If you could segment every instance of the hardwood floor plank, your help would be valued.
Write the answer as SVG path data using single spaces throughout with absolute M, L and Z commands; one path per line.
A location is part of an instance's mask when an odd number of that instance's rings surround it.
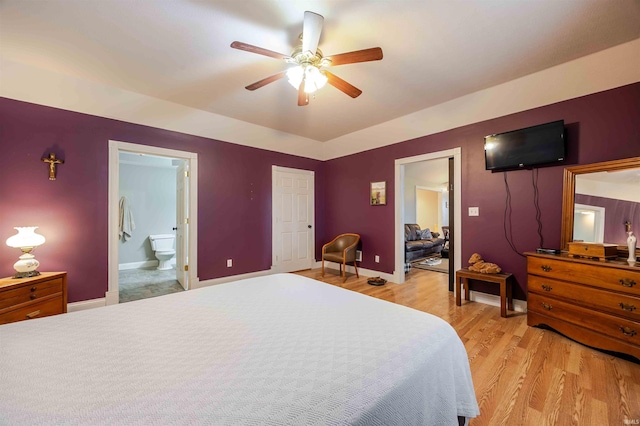
M 473 302 L 467 302 L 457 307 L 452 293 L 448 291 L 448 275 L 441 273 L 412 269 L 403 285 L 391 283 L 378 287 L 367 284 L 368 277 L 349 275 L 345 284 L 337 272 L 328 270 L 323 280 L 319 270 L 300 271 L 299 274 L 354 291 L 433 314 L 449 322 L 459 335 L 468 353 L 476 393 L 481 413 L 469 422 L 470 426 L 495 425 L 623 425 L 625 420 L 640 422 L 640 364 L 602 353 L 570 340 L 555 332 L 526 326 L 526 314 L 510 312 L 508 318 L 500 318 L 500 308 Z

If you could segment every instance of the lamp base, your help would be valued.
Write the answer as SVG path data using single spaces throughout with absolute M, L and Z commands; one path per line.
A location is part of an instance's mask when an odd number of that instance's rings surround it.
M 34 271 L 22 272 L 18 272 L 11 278 L 17 279 L 21 278 L 25 278 L 32 277 L 40 275 L 40 272 L 36 270 L 32 270 Z

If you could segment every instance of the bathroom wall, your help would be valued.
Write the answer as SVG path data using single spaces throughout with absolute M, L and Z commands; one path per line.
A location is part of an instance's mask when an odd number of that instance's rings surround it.
M 126 264 L 132 264 L 148 261 L 156 261 L 147 236 L 154 234 L 172 234 L 176 232 L 171 229 L 176 226 L 176 167 L 172 165 L 171 160 L 148 156 L 141 157 L 138 161 L 129 154 L 121 154 L 120 161 L 120 176 L 119 193 L 120 197 L 126 196 L 129 201 L 136 227 L 133 231 L 133 236 L 124 243 L 121 238 L 119 245 L 119 264 L 121 269 L 136 266 Z

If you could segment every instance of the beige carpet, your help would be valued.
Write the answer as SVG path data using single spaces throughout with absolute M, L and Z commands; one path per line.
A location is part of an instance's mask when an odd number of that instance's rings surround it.
M 418 261 L 412 263 L 412 268 L 434 271 L 438 272 L 447 273 L 449 272 L 449 259 L 443 258 L 437 257 L 439 258 L 431 258 L 425 259 Z

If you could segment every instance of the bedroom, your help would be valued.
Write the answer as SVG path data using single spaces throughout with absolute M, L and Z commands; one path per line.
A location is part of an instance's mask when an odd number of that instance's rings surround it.
M 73 64 L 86 49 L 119 43 L 78 37 L 61 29 L 69 20 L 44 7 L 39 10 L 15 11 L 21 30 L 4 21 L 14 2 L 3 2 L 0 10 L 3 32 L 0 96 L 1 142 L 4 160 L 0 170 L 1 214 L 5 238 L 11 236 L 13 226 L 36 224 L 48 242 L 36 250 L 43 271 L 68 271 L 70 306 L 103 304 L 108 289 L 108 207 L 109 140 L 198 153 L 198 279 L 204 286 L 236 277 L 268 274 L 272 266 L 271 215 L 271 165 L 314 171 L 315 175 L 315 247 L 316 259 L 322 244 L 341 232 L 358 232 L 362 237 L 363 254 L 362 269 L 394 277 L 395 205 L 370 206 L 367 197 L 370 182 L 385 181 L 393 198 L 394 160 L 461 147 L 461 208 L 479 206 L 480 217 L 461 216 L 460 260 L 477 251 L 516 275 L 515 299 L 526 300 L 526 266 L 501 237 L 505 192 L 501 174 L 484 171 L 482 140 L 484 136 L 563 118 L 568 125 L 569 166 L 639 156 L 638 129 L 640 86 L 637 26 L 631 37 L 585 53 L 569 53 L 562 62 L 526 73 L 511 81 L 503 81 L 397 117 L 380 119 L 373 125 L 324 142 L 224 117 L 224 113 L 215 113 L 146 95 L 144 90 L 103 82 L 108 75 L 89 76 Z M 227 89 L 210 95 L 213 99 L 233 90 L 248 103 L 274 102 L 277 95 L 295 104 L 295 96 L 285 86 L 249 92 L 243 86 L 276 71 L 279 63 L 230 49 L 228 43 L 237 39 L 267 47 L 271 37 L 246 38 L 246 21 L 264 19 L 251 12 L 224 14 L 219 28 L 239 26 L 239 30 L 217 48 L 246 65 Z M 376 98 L 376 82 L 369 82 L 366 76 L 393 59 L 396 45 L 385 46 L 371 34 L 352 47 L 346 34 L 330 53 L 382 45 L 386 57 L 381 61 L 340 69 L 340 75 L 366 91 L 354 101 L 330 87 L 326 89 L 343 113 L 370 94 L 381 110 L 384 101 Z M 530 172 L 522 171 L 509 174 L 514 212 L 520 224 L 514 231 L 518 248 L 525 252 L 538 247 Z M 565 165 L 539 169 L 543 233 L 547 246 L 560 245 L 562 174 Z M 53 150 L 66 162 L 58 167 L 57 181 L 48 181 L 46 167 L 39 159 Z M 2 276 L 11 276 L 17 252 L 3 245 L 0 254 Z M 200 92 L 211 79 L 194 71 L 187 93 Z M 77 39 L 77 44 L 45 45 L 25 35 L 26 30 L 40 35 L 40 40 Z M 320 93 L 303 112 L 313 116 L 323 104 Z M 303 6 L 287 22 L 299 32 Z M 335 32 L 358 18 L 354 12 L 344 11 L 347 21 L 335 25 Z M 637 18 L 637 2 L 621 3 L 631 17 Z M 159 64 L 145 62 L 141 54 L 139 65 L 148 72 Z M 86 20 L 104 31 L 93 35 L 105 37 L 104 23 Z M 274 49 L 290 39 L 280 33 Z M 34 24 L 21 14 L 32 13 L 39 19 Z M 203 10 L 202 15 L 213 20 L 217 13 Z M 6 40 L 8 28 L 13 28 L 11 43 Z M 232 268 L 225 267 L 228 258 L 234 259 Z M 85 26 L 75 31 L 92 32 Z M 331 14 L 322 10 L 329 23 Z M 597 2 L 586 2 L 597 10 Z M 62 20 L 57 27 L 52 17 Z M 159 12 L 152 19 L 164 19 Z M 141 37 L 128 26 L 129 33 Z

